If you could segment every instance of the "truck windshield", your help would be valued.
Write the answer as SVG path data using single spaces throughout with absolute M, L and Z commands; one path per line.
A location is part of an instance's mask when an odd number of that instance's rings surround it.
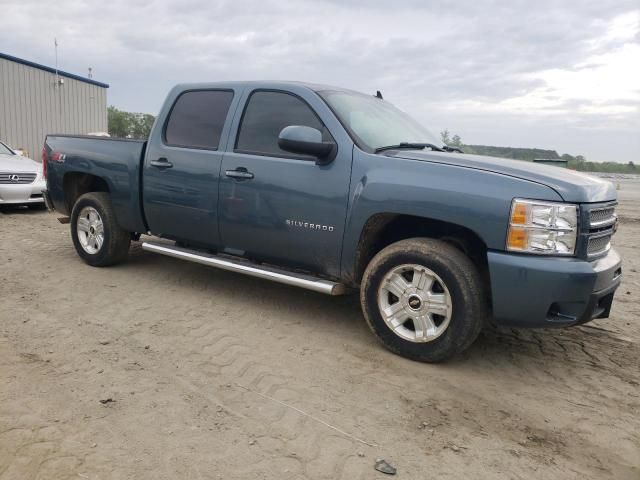
M 333 91 L 320 91 L 319 94 L 331 108 L 359 146 L 365 150 L 374 151 L 381 147 L 406 143 L 443 145 L 438 138 L 412 118 L 388 102 L 376 97 L 355 92 Z

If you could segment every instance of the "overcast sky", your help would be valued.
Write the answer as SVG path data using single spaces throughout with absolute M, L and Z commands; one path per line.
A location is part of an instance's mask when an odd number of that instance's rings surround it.
M 373 93 L 378 89 L 391 101 L 436 133 L 445 128 L 462 136 L 464 143 L 547 148 L 600 161 L 640 162 L 640 0 L 512 0 L 494 1 L 472 0 L 337 0 L 333 1 L 213 0 L 153 1 L 1 0 L 0 51 L 47 65 L 54 65 L 54 36 L 59 42 L 59 68 L 83 75 L 93 66 L 94 78 L 110 84 L 107 102 L 121 109 L 156 114 L 169 87 L 178 82 L 255 79 L 302 80 L 336 85 Z

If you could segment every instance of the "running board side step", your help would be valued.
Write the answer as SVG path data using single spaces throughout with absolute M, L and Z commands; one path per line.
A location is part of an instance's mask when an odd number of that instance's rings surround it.
M 317 278 L 312 276 L 271 267 L 253 264 L 247 261 L 230 258 L 166 244 L 154 242 L 142 242 L 142 249 L 148 251 L 221 269 L 240 273 L 289 285 L 295 286 L 330 295 L 342 295 L 348 292 L 348 288 L 343 284 Z

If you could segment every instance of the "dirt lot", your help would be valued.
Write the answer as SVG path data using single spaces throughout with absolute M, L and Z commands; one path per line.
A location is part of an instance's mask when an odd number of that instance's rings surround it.
M 512 330 L 487 331 L 465 355 L 446 365 L 424 365 L 405 360 L 382 350 L 360 316 L 357 298 L 333 298 L 151 254 L 133 246 L 129 263 L 108 269 L 89 268 L 75 255 L 67 227 L 43 211 L 7 210 L 0 214 L 0 479 L 316 479 L 362 479 L 385 478 L 373 468 L 376 458 L 385 458 L 399 469 L 397 478 L 410 479 L 529 479 L 640 478 L 640 182 L 621 182 L 621 225 L 614 244 L 625 258 L 625 275 L 610 318 L 572 329 L 536 331 Z

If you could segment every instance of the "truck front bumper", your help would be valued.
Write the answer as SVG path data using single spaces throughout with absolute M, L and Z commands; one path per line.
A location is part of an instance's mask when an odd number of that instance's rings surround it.
M 491 283 L 493 315 L 496 324 L 519 327 L 539 327 L 566 326 L 584 323 L 596 318 L 608 318 L 615 291 L 620 284 L 622 271 L 620 257 L 612 248 L 607 255 L 591 262 L 574 258 L 554 258 L 529 255 L 520 255 L 501 252 L 488 252 L 488 261 Z

